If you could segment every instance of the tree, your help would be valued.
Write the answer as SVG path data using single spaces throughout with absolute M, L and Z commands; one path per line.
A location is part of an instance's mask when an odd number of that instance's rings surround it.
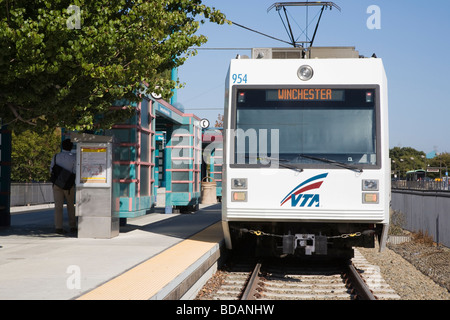
M 395 147 L 390 150 L 390 156 L 392 163 L 392 170 L 398 177 L 403 179 L 406 178 L 406 172 L 420 169 L 427 170 L 428 167 L 439 168 L 439 172 L 431 173 L 433 172 L 427 172 L 427 177 L 433 179 L 445 176 L 446 169 L 450 168 L 450 153 L 445 153 L 437 154 L 433 159 L 427 159 L 426 155 L 423 151 L 419 151 L 410 147 L 399 148 L 401 147 Z
M 441 178 L 446 176 L 446 172 L 448 172 L 450 168 L 450 153 L 439 153 L 432 159 L 428 159 L 426 164 L 430 167 L 439 168 L 439 172 L 438 172 L 431 174 L 427 174 L 427 176 L 429 176 L 433 178 Z
M 412 170 L 425 169 L 426 165 L 426 154 L 423 152 L 410 147 L 402 147 L 404 148 L 397 147 L 392 148 L 394 149 L 390 149 L 390 156 L 392 163 L 391 165 L 392 171 L 396 173 L 398 177 L 402 178 L 406 178 L 406 172 Z
M 11 180 L 21 182 L 44 181 L 48 181 L 50 176 L 50 164 L 53 156 L 58 152 L 60 152 L 61 138 L 60 130 L 58 129 L 41 135 L 28 129 L 20 134 L 12 133 L 11 175 Z
M 207 41 L 206 37 L 196 34 L 200 24 L 206 21 L 196 19 L 200 14 L 213 23 L 225 23 L 225 16 L 218 10 L 204 6 L 201 0 L 40 0 L 0 0 L 0 117 L 4 123 L 17 132 L 32 127 L 36 130 L 52 130 L 57 127 L 81 130 L 95 127 L 108 128 L 118 120 L 131 117 L 132 105 L 139 100 L 139 93 L 147 89 L 151 92 L 169 93 L 177 84 L 161 74 L 184 63 L 188 57 L 196 53 L 188 48 L 201 45 Z M 111 106 L 119 101 L 125 101 L 123 110 L 111 110 Z

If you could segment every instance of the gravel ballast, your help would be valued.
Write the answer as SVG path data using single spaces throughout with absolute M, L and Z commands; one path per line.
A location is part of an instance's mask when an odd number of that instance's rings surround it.
M 380 253 L 377 248 L 373 249 L 357 248 L 372 265 L 378 266 L 384 279 L 396 292 L 401 298 L 401 300 L 450 300 L 450 249 L 445 247 L 439 247 L 435 245 L 428 245 L 412 241 L 399 244 L 388 244 L 388 248 Z

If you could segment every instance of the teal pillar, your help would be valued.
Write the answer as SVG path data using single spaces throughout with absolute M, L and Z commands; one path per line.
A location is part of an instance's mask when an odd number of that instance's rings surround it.
M 0 161 L 0 227 L 8 227 L 11 225 L 10 208 L 10 198 L 11 176 L 11 152 L 12 148 L 11 137 L 11 133 L 6 126 L 0 126 L 0 152 L 1 156 Z
M 172 142 L 171 135 L 172 137 L 173 127 L 167 127 L 166 136 L 166 144 L 164 150 L 164 164 L 165 176 L 164 176 L 166 192 L 165 195 L 166 199 L 165 200 L 165 213 L 172 213 L 173 204 L 172 197 L 172 171 L 167 171 L 167 169 L 172 169 L 172 148 L 168 148 L 172 146 Z
M 173 68 L 171 71 L 171 80 L 175 82 L 179 81 L 178 80 L 178 70 L 177 68 Z M 171 105 L 174 105 L 177 101 L 177 88 L 173 88 L 175 89 L 172 89 L 173 94 L 171 100 Z

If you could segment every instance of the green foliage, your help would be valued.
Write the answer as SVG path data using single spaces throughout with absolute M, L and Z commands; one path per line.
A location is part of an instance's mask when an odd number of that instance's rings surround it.
M 392 162 L 391 164 L 392 172 L 396 173 L 398 178 L 405 179 L 407 171 L 422 169 L 426 169 L 428 167 L 443 167 L 441 174 L 445 176 L 445 166 L 446 168 L 448 163 L 450 166 L 450 153 L 444 153 L 437 156 L 432 159 L 427 159 L 426 155 L 423 151 L 419 151 L 413 148 L 409 147 L 399 148 L 401 147 L 395 147 L 390 150 L 390 157 Z M 439 177 L 439 173 L 427 173 L 427 177 L 434 178 Z
M 177 84 L 161 74 L 184 63 L 188 57 L 196 53 L 188 48 L 195 46 L 200 46 L 207 41 L 206 37 L 196 33 L 202 20 L 195 19 L 201 14 L 212 22 L 221 24 L 225 23 L 225 16 L 213 8 L 206 7 L 200 0 L 78 0 L 0 0 L 0 118 L 17 132 L 33 126 L 37 129 L 62 127 L 78 130 L 100 128 L 108 128 L 120 119 L 129 118 L 132 109 L 110 111 L 110 107 L 116 100 L 126 100 L 131 105 L 140 98 L 136 95 L 147 87 L 152 91 L 168 95 Z M 68 9 L 71 4 L 79 7 L 80 14 Z M 95 123 L 98 114 L 102 115 L 101 122 Z M 80 28 L 76 29 L 76 20 Z
M 425 161 L 426 155 L 424 152 L 415 150 L 414 148 L 408 147 L 401 148 L 395 147 L 390 150 L 390 157 L 392 161 L 392 171 L 396 172 L 398 177 L 402 178 L 406 178 L 406 172 L 412 170 L 425 169 Z
M 450 168 L 450 153 L 442 153 L 431 159 L 427 159 L 427 166 L 431 167 L 440 168 L 440 173 L 428 174 L 426 175 L 434 178 L 440 178 L 445 176 L 445 172 L 448 172 Z
M 11 176 L 12 181 L 22 182 L 43 181 L 48 181 L 50 176 L 50 165 L 52 157 L 57 153 L 60 152 L 61 139 L 60 130 L 57 130 L 43 134 L 28 130 L 18 134 L 12 132 Z

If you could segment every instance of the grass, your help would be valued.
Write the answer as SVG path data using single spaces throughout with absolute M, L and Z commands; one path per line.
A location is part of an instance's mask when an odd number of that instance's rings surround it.
M 390 218 L 389 235 L 396 236 L 403 236 L 410 233 L 404 231 L 403 227 L 406 226 L 406 219 L 405 214 L 399 211 L 391 210 L 390 214 Z M 428 231 L 419 231 L 411 233 L 411 237 L 413 242 L 427 246 L 434 246 L 436 245 L 433 240 L 433 237 L 428 234 Z
M 391 235 L 396 236 L 400 236 L 405 235 L 403 228 L 406 224 L 406 218 L 404 214 L 402 212 L 398 211 L 391 210 L 390 215 L 390 222 L 388 234 Z
M 419 231 L 412 234 L 412 240 L 416 243 L 421 244 L 427 246 L 434 246 L 435 244 L 433 240 L 433 237 L 429 235 L 427 231 L 423 232 L 424 231 Z

